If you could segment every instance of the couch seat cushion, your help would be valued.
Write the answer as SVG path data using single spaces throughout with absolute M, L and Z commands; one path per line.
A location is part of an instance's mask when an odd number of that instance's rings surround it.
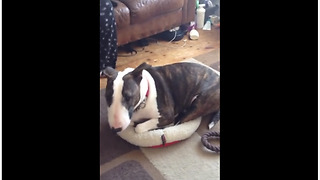
M 131 20 L 130 22 L 131 24 L 140 23 L 150 19 L 153 17 L 163 14 L 165 14 L 179 9 L 183 7 L 184 1 L 185 0 L 119 0 L 122 2 L 129 8 L 131 16 Z

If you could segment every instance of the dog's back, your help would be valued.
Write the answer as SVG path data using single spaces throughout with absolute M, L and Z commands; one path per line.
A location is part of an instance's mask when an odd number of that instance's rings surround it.
M 185 111 L 187 111 L 198 103 L 201 103 L 201 109 L 197 110 L 203 115 L 218 111 L 220 107 L 220 76 L 218 72 L 212 69 L 207 66 L 196 63 L 182 62 L 184 63 L 177 63 L 163 66 L 153 67 L 146 69 L 153 77 L 155 79 L 155 83 L 158 90 L 158 99 L 157 99 L 159 111 L 161 112 L 166 111 L 167 108 L 174 108 L 174 112 L 175 116 L 179 116 Z M 177 117 L 176 123 L 181 120 Z

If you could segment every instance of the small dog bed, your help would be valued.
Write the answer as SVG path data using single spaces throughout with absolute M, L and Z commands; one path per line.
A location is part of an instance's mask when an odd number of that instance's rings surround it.
M 141 133 L 136 133 L 133 126 L 131 125 L 127 127 L 124 131 L 118 133 L 119 136 L 128 142 L 134 145 L 142 147 L 152 147 L 154 148 L 168 146 L 189 138 L 197 129 L 200 125 L 201 121 L 201 117 L 197 118 L 197 119 L 190 121 L 174 126 L 167 127 L 163 129 L 159 129 Z

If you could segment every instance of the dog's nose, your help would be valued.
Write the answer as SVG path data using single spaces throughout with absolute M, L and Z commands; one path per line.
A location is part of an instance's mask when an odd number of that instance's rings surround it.
M 121 131 L 123 129 L 121 128 L 115 128 L 117 129 L 113 128 L 112 129 L 111 128 L 112 132 L 116 133 Z

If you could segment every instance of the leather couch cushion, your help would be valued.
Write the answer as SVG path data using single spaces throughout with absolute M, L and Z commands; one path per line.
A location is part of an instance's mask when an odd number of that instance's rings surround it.
M 156 16 L 174 11 L 179 9 L 183 7 L 184 3 L 184 0 L 119 0 L 122 2 L 129 8 L 131 16 L 131 20 L 130 22 L 131 24 L 140 23 L 145 21 L 151 18 Z
M 119 1 L 114 0 L 117 4 L 117 5 L 114 9 L 114 14 L 116 22 L 117 28 L 125 27 L 126 26 L 130 25 L 130 12 L 127 6 L 126 5 Z
M 118 32 L 118 45 L 122 45 L 153 35 L 178 26 L 181 25 L 182 14 L 182 10 L 177 10 L 179 11 L 174 11 L 161 16 L 157 16 L 145 21 L 145 22 L 132 25 L 128 26 L 127 27 L 118 29 L 117 34 Z

